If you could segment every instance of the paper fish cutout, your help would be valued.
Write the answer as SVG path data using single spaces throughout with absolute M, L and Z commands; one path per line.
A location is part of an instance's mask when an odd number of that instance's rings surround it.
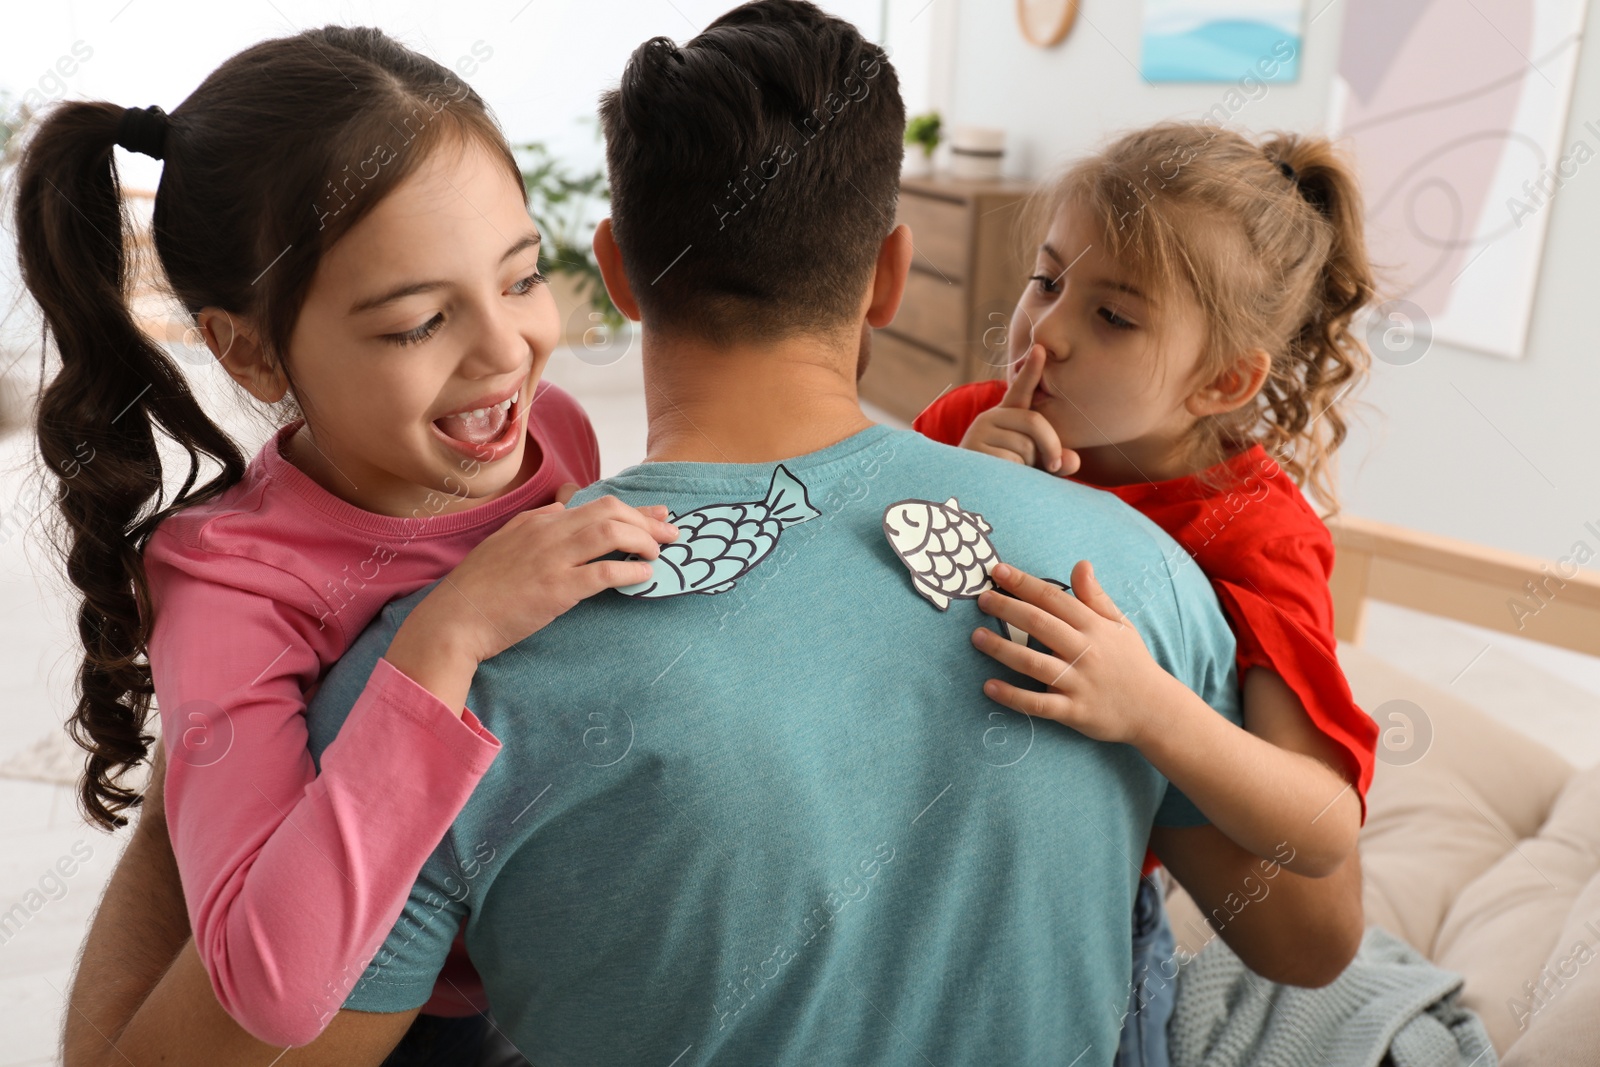
M 914 498 L 890 504 L 884 511 L 883 528 L 892 548 L 911 573 L 915 590 L 940 611 L 946 611 L 952 599 L 973 599 L 994 585 L 988 571 L 999 559 L 987 535 L 992 529 L 980 514 L 963 510 L 953 496 L 943 504 Z
M 710 505 L 669 519 L 680 531 L 677 541 L 662 546 L 658 558 L 651 560 L 653 575 L 648 581 L 616 589 L 624 595 L 639 598 L 663 598 L 695 593 L 712 596 L 733 589 L 736 581 L 771 554 L 784 530 L 822 514 L 810 505 L 805 486 L 780 464 L 775 470 L 764 500 Z

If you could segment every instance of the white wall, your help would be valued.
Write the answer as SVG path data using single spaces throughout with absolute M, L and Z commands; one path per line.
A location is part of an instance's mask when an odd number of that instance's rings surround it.
M 1412 367 L 1377 366 L 1365 397 L 1373 409 L 1345 452 L 1345 498 L 1351 512 L 1552 558 L 1565 554 L 1590 520 L 1600 525 L 1600 335 L 1589 294 L 1600 284 L 1600 172 L 1585 167 L 1556 197 L 1526 357 L 1514 363 L 1439 346 Z M 71 1 L 14 7 L 0 36 L 0 84 L 16 92 L 42 84 L 53 93 L 173 107 L 222 57 L 263 37 L 329 21 L 377 23 L 451 66 L 480 42 L 494 52 L 469 78 L 496 110 L 512 139 L 543 139 L 576 163 L 599 163 L 600 147 L 587 120 L 599 91 L 613 84 L 632 48 L 655 33 L 683 40 L 732 3 L 727 0 L 533 0 L 524 11 L 510 1 L 276 0 L 224 6 L 193 0 L 133 0 L 129 4 Z M 887 35 L 911 113 L 941 106 L 949 120 L 1005 127 L 1013 133 L 1010 167 L 1033 176 L 1120 128 L 1172 116 L 1196 117 L 1220 100 L 1225 86 L 1151 87 L 1137 73 L 1141 5 L 1133 0 L 1085 0 L 1077 28 L 1057 50 L 1041 51 L 1022 41 L 1009 0 L 827 0 L 823 6 L 857 22 L 871 36 Z M 1320 129 L 1325 118 L 1344 6 L 1335 0 L 1307 0 L 1311 12 L 1300 83 L 1275 86 L 1234 117 L 1253 128 Z M 1565 144 L 1580 136 L 1583 121 L 1600 118 L 1600 45 L 1587 42 Z M 78 40 L 95 53 L 58 87 L 47 72 Z M 11 303 L 15 264 L 8 248 L 0 260 L 0 318 Z M 160 173 L 154 160 L 127 159 L 129 182 L 151 186 Z M 1600 10 L 1591 10 L 1591 28 L 1600 27 Z
M 733 5 L 735 0 L 527 0 L 258 0 L 220 5 L 209 0 L 57 0 L 53 3 L 9 4 L 0 21 L 0 86 L 18 97 L 31 89 L 46 99 L 104 99 L 127 106 L 159 105 L 170 111 L 224 58 L 262 39 L 329 23 L 376 25 L 462 74 L 494 109 L 512 142 L 542 140 L 574 167 L 601 167 L 604 155 L 593 118 L 599 93 L 615 84 L 632 50 L 651 36 L 665 35 L 683 42 Z M 21 294 L 8 220 L 0 223 L 0 370 L 13 359 L 9 353 L 36 347 L 36 314 Z M 927 16 L 915 17 L 925 0 L 891 0 L 901 10 L 892 52 L 905 51 L 911 100 L 928 100 Z M 890 0 L 823 0 L 820 6 L 856 23 L 869 38 L 882 41 Z M 117 153 L 125 184 L 154 189 L 161 171 L 156 160 Z
M 599 92 L 615 84 L 632 49 L 655 34 L 684 41 L 735 4 L 730 0 L 528 0 L 343 0 L 258 0 L 226 5 L 200 0 L 59 0 L 52 4 L 9 5 L 0 25 L 0 85 L 16 93 L 49 78 L 49 67 L 79 39 L 95 53 L 53 94 L 105 99 L 132 106 L 158 104 L 170 110 L 225 57 L 261 39 L 327 23 L 376 25 L 448 66 L 486 46 L 494 54 L 465 77 L 495 109 L 511 140 L 544 139 L 568 157 L 596 162 L 602 157 L 591 121 Z M 882 39 L 884 0 L 823 0 L 820 6 L 855 22 L 868 37 Z M 134 160 L 132 173 L 149 185 L 159 174 L 154 161 Z
M 1600 319 L 1595 313 L 1600 287 L 1600 171 L 1585 170 L 1557 193 L 1525 357 L 1518 363 L 1437 345 L 1419 362 L 1404 368 L 1378 363 L 1363 396 L 1369 407 L 1343 454 L 1343 495 L 1348 512 L 1555 560 L 1581 538 L 1600 548 L 1583 523 L 1600 524 Z M 1142 3 L 1084 0 L 1078 24 L 1063 46 L 1045 52 L 1024 42 L 1009 4 L 991 0 L 933 0 L 933 12 L 955 22 L 952 55 L 936 77 L 950 100 L 946 120 L 1007 128 L 1011 134 L 1009 167 L 1015 175 L 1036 176 L 1116 130 L 1171 117 L 1196 119 L 1220 100 L 1227 86 L 1151 86 L 1137 72 Z M 1235 115 L 1232 122 L 1254 129 L 1324 130 L 1344 6 L 1336 0 L 1307 0 L 1308 20 L 1300 82 L 1274 86 Z M 1564 148 L 1581 136 L 1600 146 L 1581 126 L 1600 117 L 1600 41 L 1584 42 Z M 1589 30 L 1600 28 L 1600 0 L 1590 0 Z M 1477 17 L 1463 4 L 1463 18 Z

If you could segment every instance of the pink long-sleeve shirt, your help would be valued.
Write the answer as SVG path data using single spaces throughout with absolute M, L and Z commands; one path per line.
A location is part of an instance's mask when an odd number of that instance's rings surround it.
M 446 575 L 471 549 L 519 512 L 550 503 L 563 482 L 585 485 L 599 477 L 598 444 L 583 409 L 560 388 L 541 382 L 530 411 L 529 434 L 543 456 L 536 472 L 513 491 L 473 508 L 439 515 L 440 493 L 405 518 L 362 511 L 328 492 L 286 460 L 280 448 L 300 424 L 285 427 L 252 461 L 243 480 L 213 501 L 180 511 L 160 524 L 143 554 L 154 611 L 149 653 L 167 753 L 166 812 L 195 942 L 220 1003 L 250 1034 L 276 1045 L 302 1045 L 319 1035 L 392 927 L 422 866 L 490 764 L 500 745 L 469 710 L 460 716 L 387 662 L 381 662 L 317 772 L 307 748 L 306 703 L 321 678 L 386 603 Z M 481 1001 L 481 987 L 462 954 L 445 973 L 425 1010 L 459 1015 Z

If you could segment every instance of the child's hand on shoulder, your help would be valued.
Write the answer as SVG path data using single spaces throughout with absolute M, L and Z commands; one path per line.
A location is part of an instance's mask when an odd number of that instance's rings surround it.
M 973 644 L 1005 666 L 1047 685 L 1044 692 L 1023 689 L 995 678 L 984 685 L 986 695 L 1017 712 L 1058 721 L 1096 740 L 1135 744 L 1159 726 L 1160 710 L 1171 706 L 1171 686 L 1183 686 L 1154 661 L 1138 632 L 1096 580 L 1089 561 L 1080 561 L 1070 575 L 1074 594 L 1003 563 L 991 572 L 998 588 L 980 595 L 979 609 L 1031 635 L 1051 653 L 1041 653 L 1006 638 L 986 627 L 974 631 Z
M 632 507 L 610 494 L 572 508 L 559 492 L 557 502 L 519 513 L 468 553 L 428 599 L 438 596 L 446 601 L 453 628 L 477 661 L 488 659 L 544 627 L 582 600 L 608 589 L 648 581 L 661 545 L 676 540 L 677 528 L 666 522 L 667 510 L 660 506 Z M 604 558 L 619 552 L 638 556 L 638 561 Z
M 1064 448 L 1056 431 L 1044 415 L 1031 409 L 1032 397 L 1042 378 L 1046 357 L 1045 346 L 1035 344 L 1027 355 L 999 405 L 980 413 L 969 427 L 961 442 L 961 447 L 1027 466 L 1034 466 L 1062 477 L 1075 473 L 1080 465 L 1077 452 Z

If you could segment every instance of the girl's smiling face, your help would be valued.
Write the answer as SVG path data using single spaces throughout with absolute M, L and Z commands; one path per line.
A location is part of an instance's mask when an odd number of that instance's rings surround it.
M 1080 478 L 1103 485 L 1162 479 L 1181 458 L 1185 436 L 1197 419 L 1187 408 L 1206 335 L 1200 307 L 1187 292 L 1149 293 L 1105 252 L 1098 229 L 1082 209 L 1069 204 L 1058 211 L 1034 264 L 1034 271 L 1012 317 L 1008 350 L 1012 377 L 1034 344 L 1043 345 L 1048 353 L 1042 381 L 1030 404 L 1054 426 L 1063 446 L 1080 452 Z
M 472 506 L 517 484 L 541 462 L 525 430 L 533 391 L 559 336 L 559 315 L 538 268 L 540 237 L 505 161 L 474 142 L 446 140 L 322 256 L 289 342 L 288 374 L 307 422 L 288 446 L 294 463 L 336 495 L 371 512 L 411 515 L 431 491 L 450 498 L 444 512 Z

